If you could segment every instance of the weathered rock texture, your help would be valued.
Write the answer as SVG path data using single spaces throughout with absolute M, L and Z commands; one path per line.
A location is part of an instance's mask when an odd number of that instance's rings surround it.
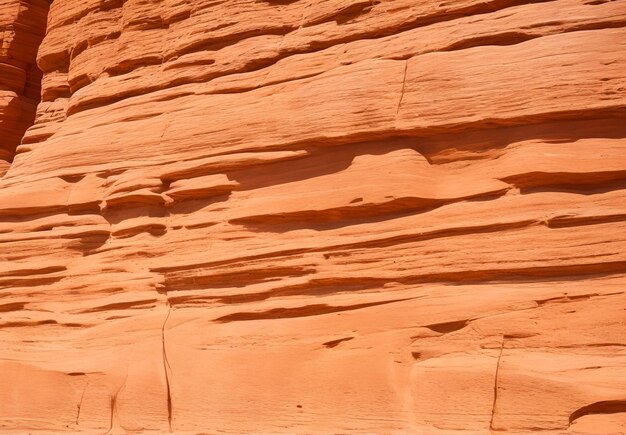
M 27 128 L 33 124 L 37 104 L 40 99 L 41 72 L 36 65 L 37 50 L 45 32 L 49 0 L 0 0 L 0 176 L 4 175 Z
M 44 74 L 36 120 L 23 137 L 14 161 L 0 184 L 0 433 L 143 431 L 190 433 L 485 433 L 494 432 L 621 433 L 626 423 L 626 1 L 578 0 L 53 0 L 37 62 Z M 32 100 L 34 69 L 30 63 L 40 27 L 21 22 L 23 6 L 39 19 L 46 6 L 37 1 L 2 0 L 0 69 L 3 158 L 7 160 L 26 120 L 7 107 Z

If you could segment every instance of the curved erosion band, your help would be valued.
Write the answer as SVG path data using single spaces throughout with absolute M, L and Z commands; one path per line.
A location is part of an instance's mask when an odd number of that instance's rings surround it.
M 25 94 L 33 105 L 40 95 L 27 72 L 35 59 L 43 72 L 40 102 L 32 125 L 16 120 L 17 110 L 0 108 L 0 125 L 6 162 L 17 153 L 0 186 L 0 433 L 424 433 L 616 433 L 625 432 L 626 299 L 626 1 L 423 0 L 296 0 L 292 1 L 176 0 L 53 0 L 45 30 L 32 24 L 44 25 L 47 2 L 0 0 L 0 23 L 19 23 L 4 33 L 0 57 L 0 86 L 11 86 L 12 103 Z

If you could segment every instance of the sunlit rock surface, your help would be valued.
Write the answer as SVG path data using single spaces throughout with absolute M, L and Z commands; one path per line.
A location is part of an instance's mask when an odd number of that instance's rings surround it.
M 529 0 L 53 0 L 44 26 L 47 1 L 0 0 L 0 166 L 0 239 L 0 433 L 371 433 L 470 434 L 496 432 L 623 433 L 626 427 L 626 0 Z M 35 123 L 15 107 L 38 101 L 34 54 L 44 33 L 36 61 L 43 75 Z

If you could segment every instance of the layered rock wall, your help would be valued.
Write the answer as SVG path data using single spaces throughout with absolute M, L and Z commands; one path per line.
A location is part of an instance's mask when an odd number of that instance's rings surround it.
M 0 5 L 0 166 L 0 175 L 4 175 L 27 128 L 33 124 L 36 108 L 40 100 L 41 71 L 36 66 L 37 51 L 46 30 L 46 19 L 49 6 L 49 0 L 1 0 Z
M 17 126 L 9 129 L 22 143 L 0 186 L 0 426 L 2 433 L 25 432 L 328 433 L 487 433 L 491 432 L 614 433 L 626 430 L 626 111 L 626 0 L 462 0 L 456 1 L 372 0 L 53 0 L 36 63 L 44 73 L 36 119 L 22 138 Z

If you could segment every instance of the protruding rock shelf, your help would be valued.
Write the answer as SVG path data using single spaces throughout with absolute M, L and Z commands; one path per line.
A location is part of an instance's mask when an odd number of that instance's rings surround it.
M 101 433 L 470 434 L 509 433 L 610 434 L 626 430 L 626 0 L 435 0 L 53 0 L 50 6 L 42 0 L 0 0 L 0 172 L 8 171 L 0 181 L 0 434 Z M 34 59 L 43 74 L 40 99 Z

